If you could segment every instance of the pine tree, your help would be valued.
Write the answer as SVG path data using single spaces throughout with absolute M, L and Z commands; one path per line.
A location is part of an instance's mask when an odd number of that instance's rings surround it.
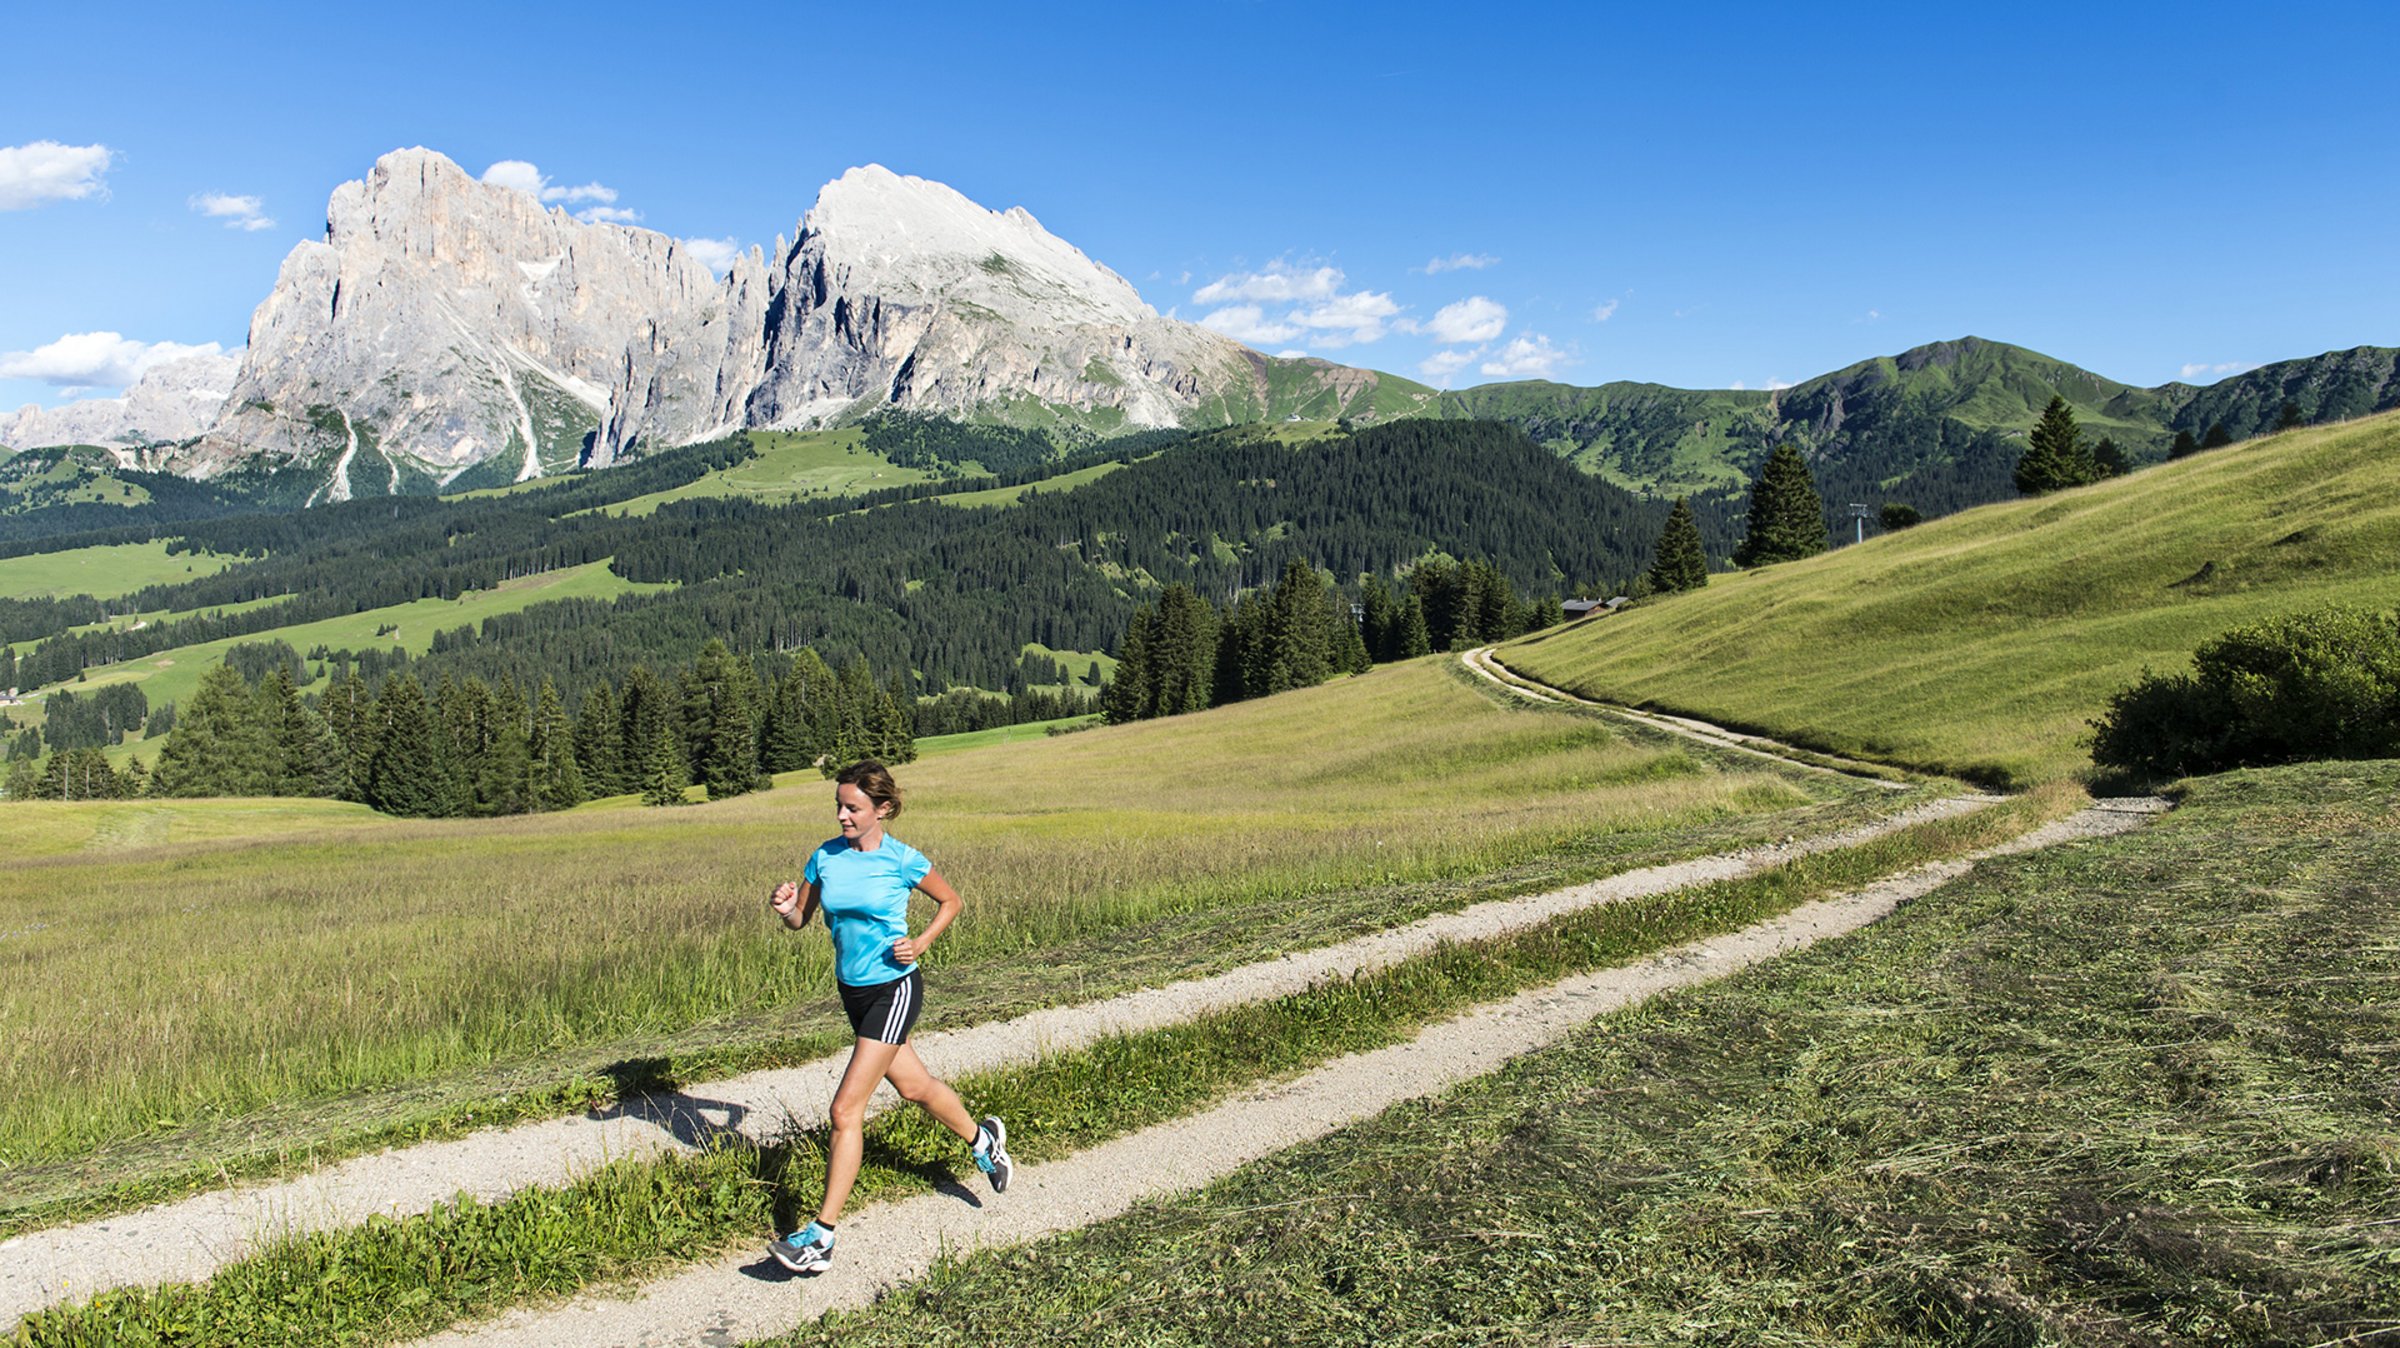
M 371 695 L 360 680 L 351 677 L 346 668 L 337 668 L 320 702 L 321 712 L 338 747 L 339 768 L 336 798 L 363 803 L 375 745 Z
M 1678 498 L 1664 525 L 1654 550 L 1654 562 L 1648 573 L 1654 589 L 1663 594 L 1703 588 L 1707 583 L 1708 575 L 1704 545 L 1693 514 L 1686 499 Z
M 1388 589 L 1378 576 L 1361 576 L 1361 637 L 1372 659 L 1379 662 L 1397 659 L 1399 610 Z
M 2173 460 L 2184 458 L 2199 451 L 2200 447 L 2199 443 L 2188 429 L 2180 429 L 2176 433 L 2168 452 L 2168 459 Z
M 1147 715 L 1166 716 L 1207 709 L 1210 704 L 1217 642 L 1217 618 L 1212 608 L 1185 584 L 1167 586 L 1152 622 L 1146 647 L 1148 699 Z
M 664 717 L 653 720 L 649 739 L 643 747 L 638 767 L 638 786 L 643 804 L 653 806 L 681 805 L 685 802 L 684 792 L 688 782 L 688 771 L 683 760 L 680 737 Z
M 374 704 L 377 748 L 370 766 L 367 785 L 367 803 L 385 813 L 409 817 L 443 817 L 453 812 L 455 798 L 433 709 L 419 684 L 407 674 L 387 675 Z
M 2054 395 L 2028 437 L 2028 446 L 2015 469 L 2014 482 L 2021 494 L 2033 496 L 2084 484 L 2097 479 L 2098 469 L 2089 448 L 2082 442 L 2073 411 L 2062 396 Z
M 2211 424 L 2205 433 L 2199 447 L 2203 450 L 2211 450 L 2225 447 L 2233 443 L 2233 437 L 2221 421 Z
M 1418 595 L 1411 593 L 1402 603 L 1399 621 L 1399 635 L 1397 659 L 1414 659 L 1432 653 L 1433 645 L 1422 602 Z
M 1733 556 L 1734 565 L 1749 568 L 1816 555 L 1826 549 L 1829 537 L 1821 499 L 1807 465 L 1796 447 L 1787 443 L 1775 447 L 1753 485 L 1745 538 Z
M 713 801 L 748 792 L 757 786 L 760 776 L 757 758 L 757 728 L 750 689 L 754 679 L 745 678 L 746 665 L 734 659 L 723 640 L 710 638 L 685 677 L 684 716 L 687 743 L 695 776 Z
M 2287 399 L 2281 404 L 2275 425 L 2275 430 L 2282 431 L 2299 427 L 2305 424 L 2302 412 L 2296 402 Z
M 2130 471 L 2130 464 L 2113 438 L 2103 437 L 2092 449 L 2091 458 L 2096 474 L 2094 481 L 2121 476 Z
M 812 648 L 803 648 L 794 654 L 788 671 L 777 683 L 762 764 L 772 774 L 812 767 L 831 752 L 831 704 L 836 682 L 833 672 Z
M 1266 694 L 1315 685 L 1330 676 L 1322 581 L 1315 569 L 1300 557 L 1289 561 L 1268 599 L 1264 685 L 1261 691 Z
M 1147 718 L 1154 704 L 1149 646 L 1149 631 L 1153 623 L 1153 612 L 1147 604 L 1138 607 L 1128 624 L 1126 634 L 1118 652 L 1115 673 L 1101 700 L 1101 716 L 1107 724 L 1124 724 Z
M 631 789 L 624 756 L 622 725 L 614 691 L 604 680 L 590 688 L 582 701 L 574 725 L 574 754 L 585 791 L 594 796 L 616 795 Z
M 256 697 L 237 669 L 222 663 L 206 672 L 188 706 L 178 716 L 177 725 L 162 747 L 153 784 L 153 793 L 164 796 L 263 795 L 272 792 L 280 766 L 279 749 L 258 713 Z
M 914 725 L 915 698 L 908 688 L 905 671 L 896 670 L 880 702 L 875 723 L 872 755 L 888 765 L 912 762 L 916 756 Z
M 570 808 L 585 799 L 585 790 L 574 732 L 554 685 L 545 678 L 538 691 L 529 746 L 532 805 L 539 810 L 560 810 Z

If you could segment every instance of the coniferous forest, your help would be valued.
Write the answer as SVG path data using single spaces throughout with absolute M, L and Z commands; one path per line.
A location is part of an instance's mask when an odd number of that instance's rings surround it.
M 517 577 L 608 559 L 619 576 L 673 587 L 650 594 L 543 604 L 445 633 L 416 665 L 420 679 L 551 681 L 571 700 L 601 681 L 620 685 L 635 665 L 674 666 L 713 636 L 745 656 L 814 647 L 829 660 L 910 672 L 915 693 L 1009 688 L 1027 643 L 1079 651 L 1117 650 L 1136 609 L 1177 582 L 1223 606 L 1272 583 L 1295 557 L 1340 576 L 1349 602 L 1364 603 L 1357 576 L 1397 579 L 1420 559 L 1439 554 L 1480 559 L 1525 595 L 1619 586 L 1643 569 L 1668 508 L 1578 472 L 1513 430 L 1491 423 L 1403 422 L 1294 447 L 1244 430 L 1145 439 L 1118 470 L 1067 492 L 1032 484 L 1010 509 L 967 510 L 921 498 L 874 506 L 852 497 L 773 504 L 738 498 L 676 500 L 643 517 L 581 513 L 749 453 L 740 441 L 701 446 L 546 488 L 494 498 L 373 500 L 183 526 L 173 546 L 257 559 L 208 577 L 145 590 L 114 603 L 122 611 L 185 611 L 273 597 L 250 611 L 156 623 L 142 630 L 53 634 L 18 658 L 17 682 L 31 688 L 71 679 L 81 670 L 159 651 L 427 597 L 451 597 Z M 1735 523 L 1719 513 L 1701 525 L 1723 540 Z

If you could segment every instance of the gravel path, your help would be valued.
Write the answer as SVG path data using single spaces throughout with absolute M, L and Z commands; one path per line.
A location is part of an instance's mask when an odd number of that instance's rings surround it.
M 356 1226 L 371 1216 L 415 1215 L 464 1191 L 489 1202 L 531 1185 L 560 1185 L 612 1159 L 693 1149 L 724 1131 L 767 1141 L 792 1120 L 819 1125 L 848 1055 L 844 1053 L 795 1068 L 764 1071 L 632 1101 L 606 1113 L 541 1121 L 354 1158 L 283 1182 L 217 1190 L 169 1204 L 0 1240 L 0 1327 L 58 1301 L 127 1285 L 200 1280 L 277 1235 Z M 1750 874 L 1802 855 L 1848 846 L 1918 823 L 1978 810 L 1997 798 L 1971 794 L 1919 804 L 1872 823 L 1817 836 L 1643 869 L 1544 894 L 1487 902 L 1382 932 L 1188 981 L 912 1039 L 935 1073 L 949 1077 L 1029 1061 L 1109 1036 L 1182 1023 L 1213 1010 L 1270 1000 L 1330 979 L 1388 967 L 1449 942 L 1475 941 L 1534 926 L 1584 908 Z M 887 1085 L 873 1108 L 897 1103 Z
M 1713 746 L 1776 761 L 1805 770 L 1846 777 L 1893 791 L 1909 790 L 1913 784 L 1878 775 L 1883 770 L 1874 765 L 1807 750 L 1814 761 L 1794 757 L 1797 749 L 1770 738 L 1736 731 L 1693 718 L 1648 711 L 1586 698 L 1536 681 L 1507 668 L 1494 653 L 1494 648 L 1488 646 L 1464 652 L 1460 658 L 1468 669 L 1501 688 L 1532 701 L 1583 706 Z
M 1259 1158 L 1317 1138 L 1400 1103 L 1490 1073 L 1502 1062 L 1554 1043 L 1596 1017 L 1672 988 L 1699 983 L 1872 922 L 1972 868 L 1970 860 L 1927 865 L 1727 935 L 1682 946 L 1639 963 L 1574 978 L 1483 1007 L 1428 1029 L 1408 1043 L 1336 1060 L 1297 1079 L 1266 1085 L 1202 1113 L 1145 1130 L 1053 1163 L 1021 1167 L 1007 1196 L 939 1194 L 865 1209 L 844 1222 L 839 1256 L 831 1272 L 811 1279 L 794 1278 L 757 1251 L 690 1268 L 623 1296 L 585 1295 L 556 1308 L 513 1311 L 484 1324 L 421 1341 L 425 1348 L 507 1345 L 601 1348 L 605 1345 L 730 1345 L 787 1331 L 830 1311 L 866 1305 L 893 1287 L 921 1276 L 943 1253 L 1014 1244 L 1105 1220 L 1148 1198 L 1197 1188 Z M 2104 801 L 1977 857 L 2019 852 L 2138 827 L 2166 808 L 2161 800 Z

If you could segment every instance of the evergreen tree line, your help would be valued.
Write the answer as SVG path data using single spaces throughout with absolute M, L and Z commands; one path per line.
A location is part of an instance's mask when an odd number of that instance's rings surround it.
M 151 713 L 147 698 L 137 684 L 108 685 L 79 696 L 69 688 L 55 691 L 46 698 L 42 736 L 51 751 L 84 748 L 104 748 L 144 729 Z
M 36 763 L 38 755 L 22 755 L 11 758 L 5 779 L 6 794 L 11 801 L 34 800 L 68 801 L 135 798 L 148 793 L 149 776 L 138 760 L 130 760 L 123 772 L 112 768 L 101 748 L 79 747 L 52 754 L 45 766 Z
M 554 684 L 543 680 L 529 701 L 514 680 L 442 679 L 430 692 L 409 672 L 388 675 L 375 688 L 338 666 L 318 698 L 304 696 L 287 662 L 268 662 L 254 678 L 229 661 L 208 672 L 163 745 L 149 791 L 160 796 L 279 795 L 346 799 L 409 817 L 482 817 L 567 808 L 593 796 L 638 792 L 651 804 L 676 804 L 696 784 L 714 800 L 768 787 L 771 774 L 815 766 L 830 774 L 842 763 L 869 756 L 900 763 L 914 759 L 915 709 L 899 676 L 882 688 L 862 661 L 835 671 L 809 649 L 792 656 L 780 677 L 764 681 L 720 641 L 710 640 L 690 664 L 663 674 L 637 665 L 621 685 L 595 684 L 572 717 Z
M 1558 621 L 1556 601 L 1519 601 L 1506 575 L 1478 560 L 1455 563 L 1434 558 L 1414 567 L 1398 592 L 1374 575 L 1359 578 L 1356 601 L 1306 560 L 1295 556 L 1272 587 L 1245 593 L 1221 609 L 1183 583 L 1168 585 L 1155 606 L 1143 605 L 1129 624 L 1114 678 L 1100 699 L 1102 716 L 1112 724 L 1168 716 L 1313 685 L 1339 673 L 1362 673 L 1374 664 L 1505 639 Z

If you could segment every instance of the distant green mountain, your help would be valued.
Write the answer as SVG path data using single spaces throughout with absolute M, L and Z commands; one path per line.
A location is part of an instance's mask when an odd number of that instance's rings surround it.
M 2201 437 L 2216 424 L 2237 440 L 2276 428 L 2288 403 L 2301 424 L 2345 419 L 2400 406 L 2400 350 L 2360 348 L 2266 366 L 2203 388 L 2177 383 L 2141 389 L 2024 348 L 1968 336 L 1877 357 L 1775 392 L 1687 390 L 1633 382 L 1581 388 L 1542 382 L 1489 385 L 1439 395 L 1433 415 L 1500 420 L 1517 426 L 1581 468 L 1640 492 L 1664 496 L 1742 491 L 1774 445 L 1796 442 L 1808 459 L 1830 508 L 1904 500 L 1929 516 L 2014 496 L 2011 474 L 2025 434 L 2054 394 L 2067 398 L 2088 438 L 2112 438 L 2134 463 L 2160 461 L 2177 430 Z

